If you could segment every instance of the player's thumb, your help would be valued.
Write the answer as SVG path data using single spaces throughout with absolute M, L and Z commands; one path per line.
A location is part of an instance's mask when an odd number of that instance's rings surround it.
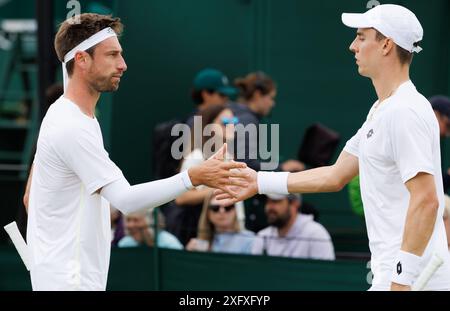
M 214 159 L 220 160 L 224 160 L 226 155 L 227 148 L 227 144 L 226 143 L 211 157 Z

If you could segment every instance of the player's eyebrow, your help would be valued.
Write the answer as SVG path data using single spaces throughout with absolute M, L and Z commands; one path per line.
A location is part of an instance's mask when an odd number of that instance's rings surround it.
M 122 54 L 123 52 L 123 50 L 122 49 L 112 48 L 113 49 L 109 49 L 105 52 L 109 54 L 109 53 L 113 54 L 111 53 L 118 54 Z
M 357 32 L 357 36 L 365 36 L 365 34 L 363 32 L 359 31 Z

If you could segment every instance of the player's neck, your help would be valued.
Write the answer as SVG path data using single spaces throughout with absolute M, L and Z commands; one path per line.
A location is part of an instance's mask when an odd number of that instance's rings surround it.
M 380 74 L 372 78 L 372 82 L 375 88 L 376 93 L 378 97 L 379 102 L 381 102 L 393 95 L 400 85 L 409 80 L 410 80 L 409 73 L 409 66 L 393 66 L 387 70 L 383 70 Z
M 86 82 L 73 77 L 69 82 L 64 96 L 76 104 L 80 109 L 83 113 L 92 118 L 94 118 L 95 114 L 95 108 L 100 96 L 100 93 L 91 88 Z

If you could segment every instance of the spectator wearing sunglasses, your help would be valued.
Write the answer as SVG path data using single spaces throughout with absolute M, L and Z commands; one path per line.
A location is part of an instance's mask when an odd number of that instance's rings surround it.
M 239 123 L 246 127 L 247 125 L 254 124 L 258 130 L 261 119 L 268 116 L 275 105 L 275 99 L 277 92 L 276 84 L 270 76 L 262 72 L 249 73 L 245 78 L 237 78 L 234 83 L 239 92 L 238 102 L 231 103 L 230 107 L 233 112 L 239 119 Z M 252 158 L 253 154 L 258 154 L 259 146 L 259 138 L 254 141 L 250 141 L 250 137 L 246 136 L 245 140 L 241 141 L 236 141 L 236 151 L 241 150 L 245 150 L 244 159 L 237 159 L 244 162 L 250 167 L 255 170 L 261 170 L 261 161 L 257 158 Z M 279 165 L 278 170 L 293 172 L 305 170 L 304 164 L 298 160 L 290 159 Z
M 181 164 L 180 172 L 181 172 L 201 163 L 208 158 L 227 141 L 233 144 L 234 134 L 234 124 L 240 122 L 227 107 L 219 104 L 215 104 L 203 109 L 199 114 L 202 121 L 201 131 L 202 135 L 196 138 L 196 132 L 192 130 L 191 145 Z M 165 213 L 168 231 L 175 235 L 181 242 L 184 246 L 192 238 L 197 236 L 197 228 L 204 200 L 211 189 L 203 186 L 198 187 L 186 192 L 176 199 L 174 203 L 170 204 L 166 209 Z M 217 139 L 223 143 L 210 151 L 205 148 L 207 141 L 213 137 Z M 245 216 L 243 204 L 241 201 L 237 206 L 238 219 L 243 225 Z M 208 135 L 203 135 L 206 125 L 213 125 L 214 132 L 212 137 Z M 195 147 L 202 146 L 203 150 Z M 233 158 L 229 154 L 228 158 Z
M 216 200 L 211 191 L 204 203 L 198 226 L 198 234 L 197 238 L 191 239 L 187 245 L 185 250 L 194 251 L 207 251 L 225 253 L 246 254 L 250 254 L 255 236 L 253 232 L 246 230 L 239 222 L 235 204 L 231 205 L 223 205 Z

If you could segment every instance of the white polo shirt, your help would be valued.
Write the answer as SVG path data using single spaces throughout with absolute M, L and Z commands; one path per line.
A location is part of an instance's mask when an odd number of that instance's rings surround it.
M 102 204 L 102 197 L 95 192 L 100 188 L 122 177 L 122 172 L 110 159 L 104 148 L 101 131 L 98 121 L 83 114 L 77 105 L 62 96 L 50 107 L 42 123 L 35 157 L 29 203 L 28 216 L 27 240 L 31 255 L 31 278 L 33 290 L 106 290 L 106 285 L 110 254 L 111 233 L 109 204 Z
M 433 174 L 439 201 L 439 209 L 433 234 L 423 256 L 423 268 L 435 251 L 446 261 L 428 283 L 427 289 L 432 290 L 450 289 L 450 259 L 447 247 L 446 235 L 443 221 L 444 201 L 441 167 L 439 130 L 437 120 L 429 102 L 416 89 L 410 80 L 400 86 L 397 91 L 376 109 L 377 101 L 373 106 L 366 121 L 354 136 L 346 144 L 345 151 L 358 157 L 359 163 L 360 184 L 371 253 L 371 268 L 374 276 L 372 289 L 389 290 L 395 259 L 401 247 L 404 227 L 410 196 L 405 183 L 420 172 Z

